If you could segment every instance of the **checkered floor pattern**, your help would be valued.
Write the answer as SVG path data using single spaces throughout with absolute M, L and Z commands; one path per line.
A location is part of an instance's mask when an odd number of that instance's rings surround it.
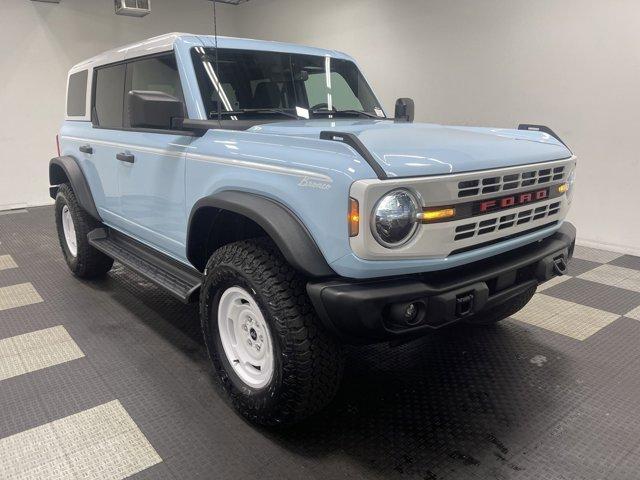
M 555 278 L 539 287 L 538 291 L 530 303 L 513 317 L 514 319 L 583 341 L 622 316 L 640 320 L 640 257 L 577 246 L 567 275 Z
M 106 279 L 85 283 L 70 275 L 59 251 L 51 206 L 0 214 L 0 479 L 214 479 L 447 479 L 636 480 L 640 475 L 640 257 L 577 246 L 568 275 L 544 284 L 522 312 L 492 328 L 463 326 L 439 331 L 408 344 L 347 347 L 345 378 L 336 399 L 324 412 L 294 428 L 266 431 L 248 425 L 233 412 L 213 378 L 201 336 L 196 306 L 178 303 L 152 284 L 116 264 Z

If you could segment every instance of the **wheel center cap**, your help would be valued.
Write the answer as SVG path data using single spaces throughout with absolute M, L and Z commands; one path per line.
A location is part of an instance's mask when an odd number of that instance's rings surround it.
M 250 332 L 251 339 L 255 341 L 257 338 L 257 333 L 254 328 L 251 328 L 249 334 Z

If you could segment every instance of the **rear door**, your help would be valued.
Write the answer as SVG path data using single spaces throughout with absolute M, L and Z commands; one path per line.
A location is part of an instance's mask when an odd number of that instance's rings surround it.
M 161 54 L 129 60 L 126 64 L 123 129 L 119 133 L 119 147 L 118 176 L 121 223 L 125 232 L 175 257 L 183 256 L 186 240 L 185 183 L 185 153 L 193 137 L 167 129 L 134 129 L 130 127 L 127 112 L 128 91 L 161 91 L 185 102 L 174 52 Z
M 83 169 L 90 182 L 96 205 L 101 216 L 107 224 L 118 224 L 120 217 L 120 206 L 119 189 L 117 177 L 117 164 L 115 157 L 117 150 L 116 137 L 122 127 L 124 86 L 126 69 L 123 63 L 99 67 L 94 70 L 94 81 L 91 107 L 91 113 L 93 128 L 87 132 L 84 139 L 78 139 L 78 157 L 82 163 Z

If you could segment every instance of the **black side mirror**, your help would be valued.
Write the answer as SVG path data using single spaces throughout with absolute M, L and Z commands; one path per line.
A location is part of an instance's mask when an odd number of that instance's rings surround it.
M 177 98 L 163 92 L 157 91 L 145 91 L 133 90 L 128 93 L 127 98 L 127 116 L 129 128 L 172 129 L 173 118 L 180 118 L 185 116 L 183 103 Z
M 409 98 L 400 98 L 396 101 L 395 108 L 395 119 L 401 121 L 410 122 L 414 122 L 414 114 L 415 108 L 413 99 Z

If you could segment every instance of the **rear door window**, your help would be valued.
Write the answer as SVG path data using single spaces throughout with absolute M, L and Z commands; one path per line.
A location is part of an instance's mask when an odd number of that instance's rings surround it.
M 123 122 L 124 88 L 126 66 L 122 64 L 115 65 L 96 69 L 95 74 L 95 97 L 93 103 L 93 123 L 104 128 L 122 128 Z

